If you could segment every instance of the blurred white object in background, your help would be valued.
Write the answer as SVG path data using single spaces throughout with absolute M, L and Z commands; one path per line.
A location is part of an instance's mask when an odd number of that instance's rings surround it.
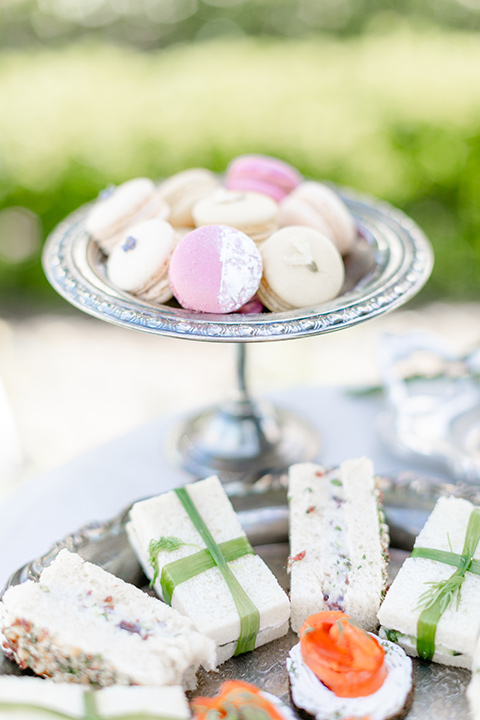
M 0 378 L 0 499 L 12 489 L 22 469 L 23 463 L 23 455 L 22 448 L 14 417 L 9 400 L 4 386 Z
M 400 335 L 386 333 L 380 341 L 378 356 L 388 402 L 387 410 L 381 414 L 378 421 L 379 429 L 383 439 L 396 454 L 416 462 L 420 460 L 438 465 L 452 472 L 457 480 L 478 484 L 480 480 L 480 378 L 478 374 L 479 358 L 478 346 L 468 353 L 458 354 L 453 347 L 437 334 L 418 330 Z M 419 364 L 418 357 L 423 354 L 423 361 Z

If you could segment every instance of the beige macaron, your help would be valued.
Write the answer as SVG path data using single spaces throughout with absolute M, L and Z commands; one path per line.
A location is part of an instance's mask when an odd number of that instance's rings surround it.
M 220 187 L 220 182 L 217 176 L 208 169 L 200 168 L 192 168 L 178 173 L 165 180 L 159 187 L 160 197 L 170 206 L 170 213 L 169 222 L 176 227 L 186 226 L 191 228 L 195 226 L 192 214 L 192 207 L 203 198 L 211 194 Z
M 166 220 L 170 213 L 169 207 L 160 197 L 153 181 L 147 178 L 135 178 L 115 187 L 108 188 L 100 193 L 99 197 L 86 219 L 86 230 L 97 243 L 104 253 L 108 255 L 118 242 L 122 240 L 128 227 L 148 219 L 155 218 Z
M 262 281 L 257 294 L 264 305 L 271 311 L 280 312 L 303 307 L 315 306 L 332 299 L 338 295 L 343 285 L 345 273 L 342 257 L 330 238 L 313 229 L 302 226 L 288 226 L 276 232 L 260 246 L 264 269 Z
M 212 225 L 226 225 L 242 231 L 257 243 L 265 240 L 278 228 L 278 204 L 268 196 L 258 193 L 221 189 L 195 205 L 193 209 L 193 218 L 197 227 Z
M 293 225 L 303 225 L 317 230 L 329 236 L 333 241 L 342 255 L 346 254 L 351 250 L 357 234 L 353 217 L 345 204 L 336 192 L 326 185 L 316 181 L 308 181 L 302 183 L 289 195 L 281 202 L 279 212 L 279 223 L 281 227 Z
M 114 248 L 107 261 L 106 268 L 108 276 L 113 285 L 120 289 L 131 293 L 145 300 L 156 303 L 164 303 L 173 296 L 168 277 L 170 259 L 177 242 L 177 238 L 174 228 L 167 222 L 156 219 L 152 219 L 134 226 L 130 228 L 127 236 Z

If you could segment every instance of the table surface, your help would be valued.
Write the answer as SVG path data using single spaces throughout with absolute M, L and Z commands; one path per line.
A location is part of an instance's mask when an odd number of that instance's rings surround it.
M 191 476 L 170 464 L 166 449 L 169 435 L 183 418 L 165 415 L 125 436 L 89 451 L 67 464 L 28 480 L 0 505 L 0 588 L 4 585 L 11 573 L 26 562 L 46 552 L 53 543 L 89 522 L 107 520 L 135 500 L 156 494 L 191 481 Z M 352 457 L 367 456 L 373 459 L 376 473 L 393 474 L 412 470 L 446 480 L 452 479 L 436 468 L 414 464 L 395 457 L 382 443 L 377 430 L 384 404 L 382 396 L 353 396 L 339 387 L 301 387 L 271 394 L 269 398 L 276 405 L 296 412 L 310 421 L 320 434 L 322 445 L 317 460 L 330 467 Z

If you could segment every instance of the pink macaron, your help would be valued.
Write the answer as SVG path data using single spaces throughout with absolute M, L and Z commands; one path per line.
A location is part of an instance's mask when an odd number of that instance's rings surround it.
M 252 239 L 242 232 L 228 226 L 218 225 L 210 225 L 193 230 L 181 239 L 172 256 L 169 273 L 170 282 L 174 295 L 184 308 L 201 312 L 216 313 L 228 313 L 236 311 L 251 299 L 258 289 L 262 276 L 263 267 L 260 253 Z
M 243 305 L 235 312 L 239 314 L 258 314 L 263 312 L 264 308 L 263 304 L 259 299 L 257 295 L 254 295 L 248 302 Z
M 235 158 L 229 165 L 226 172 L 225 185 L 229 190 L 258 192 L 269 196 L 279 203 L 300 184 L 303 178 L 297 170 L 287 163 L 272 157 L 260 155 L 245 155 Z

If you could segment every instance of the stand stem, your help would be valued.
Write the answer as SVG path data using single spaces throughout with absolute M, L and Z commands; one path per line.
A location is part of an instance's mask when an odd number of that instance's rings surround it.
M 224 482 L 239 481 L 245 485 L 254 481 L 263 474 L 285 469 L 291 463 L 313 458 L 318 448 L 318 439 L 315 432 L 306 422 L 287 411 L 277 410 L 265 401 L 258 401 L 250 396 L 247 386 L 246 373 L 246 343 L 236 343 L 236 388 L 229 400 L 207 409 L 184 424 L 177 437 L 176 452 L 178 460 L 182 467 L 198 477 L 205 477 L 213 473 L 219 474 Z
M 249 398 L 249 394 L 247 389 L 246 374 L 246 343 L 236 343 L 236 363 L 237 383 L 238 401 L 247 401 Z

